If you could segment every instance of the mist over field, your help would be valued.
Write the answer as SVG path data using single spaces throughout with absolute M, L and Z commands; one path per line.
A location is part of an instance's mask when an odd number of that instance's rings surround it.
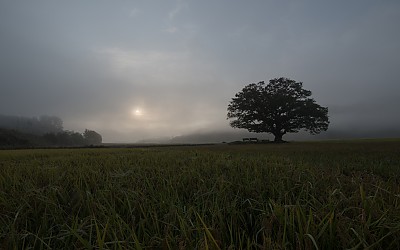
M 44 115 L 61 117 L 64 129 L 79 131 L 89 128 L 101 133 L 104 142 L 216 142 L 237 140 L 250 135 L 244 130 L 231 128 L 226 118 L 228 103 L 245 85 L 283 76 L 302 82 L 305 89 L 312 91 L 312 96 L 318 104 L 329 108 L 329 130 L 314 137 L 305 133 L 285 135 L 285 139 L 320 139 L 380 137 L 400 137 L 399 95 L 400 91 L 398 60 L 400 56 L 400 2 L 393 0 L 378 1 L 368 0 L 322 2 L 318 1 L 202 1 L 180 0 L 152 1 L 25 1 L 16 0 L 0 2 L 0 114 L 8 116 L 37 117 Z M 253 135 L 254 137 L 272 139 L 270 134 Z
M 353 249 L 400 249 L 400 69 L 400 0 L 354 0 L 350 1 L 290 0 L 132 0 L 128 1 L 94 0 L 55 1 L 51 0 L 0 0 L 0 249 Z

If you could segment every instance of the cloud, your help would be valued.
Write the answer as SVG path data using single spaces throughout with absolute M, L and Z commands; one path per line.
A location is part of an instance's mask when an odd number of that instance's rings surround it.
M 168 33 L 172 33 L 171 34 L 178 32 L 179 29 L 177 27 L 173 26 L 171 27 L 170 27 L 164 30 Z
M 133 8 L 129 13 L 129 17 L 136 17 L 140 14 L 141 10 L 137 8 Z
M 202 61 L 200 57 L 188 51 L 154 51 L 134 50 L 112 47 L 93 50 L 99 59 L 104 62 L 114 78 L 120 82 L 124 82 L 124 88 L 130 91 L 130 98 L 120 99 L 121 93 L 110 94 L 110 98 L 119 98 L 120 110 L 114 114 L 110 113 L 104 116 L 104 121 L 97 119 L 98 124 L 108 123 L 107 127 L 118 127 L 119 132 L 123 131 L 127 134 L 132 133 L 150 137 L 171 136 L 187 133 L 203 128 L 214 126 L 220 127 L 220 122 L 225 123 L 225 106 L 220 105 L 220 94 L 222 86 L 212 86 L 212 84 L 224 82 L 217 78 L 218 70 L 211 62 Z M 140 109 L 144 113 L 140 116 L 132 115 L 133 109 Z M 112 126 L 108 121 L 114 121 L 117 123 Z
M 198 55 L 189 51 L 172 51 L 150 50 L 133 50 L 114 47 L 97 49 L 94 51 L 98 55 L 103 56 L 105 62 L 107 62 L 115 76 L 132 81 L 137 85 L 175 86 L 176 87 L 193 85 L 207 83 L 212 83 L 214 76 L 218 73 L 214 63 L 210 62 Z
M 171 21 L 175 19 L 176 17 L 182 10 L 185 6 L 183 2 L 184 1 L 178 1 L 176 5 L 173 9 L 168 12 L 168 19 Z
M 0 9 L 0 55 L 0 113 L 31 116 L 44 114 L 57 115 L 63 119 L 66 128 L 80 131 L 85 128 L 98 130 L 109 141 L 133 141 L 141 138 L 187 134 L 202 130 L 230 130 L 226 116 L 226 108 L 230 99 L 247 84 L 282 76 L 304 82 L 304 87 L 312 91 L 317 103 L 330 108 L 332 130 L 348 126 L 370 128 L 398 124 L 397 108 L 400 104 L 398 96 L 400 92 L 398 62 L 400 55 L 400 36 L 398 29 L 400 6 L 398 1 L 338 1 L 324 2 L 246 1 L 125 1 L 117 3 L 109 1 L 56 1 L 45 0 L 38 2 L 7 1 Z M 134 108 L 142 109 L 143 114 L 140 118 L 131 114 Z

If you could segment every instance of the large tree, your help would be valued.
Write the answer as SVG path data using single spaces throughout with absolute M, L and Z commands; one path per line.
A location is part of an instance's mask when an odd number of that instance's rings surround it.
M 275 137 L 274 142 L 281 142 L 283 136 L 287 133 L 295 133 L 302 129 L 304 129 L 312 134 L 316 134 L 327 130 L 329 124 L 328 113 L 328 108 L 318 105 L 311 97 L 311 91 L 303 89 L 302 82 L 297 82 L 290 79 L 281 77 L 270 80 L 268 84 L 264 82 L 254 83 L 245 86 L 242 91 L 236 94 L 229 104 L 227 118 L 232 119 L 229 124 L 235 128 L 241 128 L 246 129 L 251 132 L 262 133 L 272 133 Z

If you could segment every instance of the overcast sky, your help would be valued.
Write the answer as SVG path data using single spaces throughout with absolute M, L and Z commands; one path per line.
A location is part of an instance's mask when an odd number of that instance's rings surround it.
M 232 97 L 247 84 L 282 76 L 303 82 L 306 89 L 311 90 L 318 104 L 329 107 L 331 125 L 329 130 L 350 130 L 356 127 L 366 131 L 400 128 L 400 0 L 386 0 L 287 1 L 247 0 L 148 0 L 144 1 L 78 0 L 59 1 L 45 0 L 26 1 L 14 0 L 0 0 L 0 114 L 25 116 L 56 115 L 63 119 L 65 129 L 82 131 L 86 128 L 97 130 L 106 142 L 128 142 L 155 137 L 169 137 L 207 131 L 233 130 L 226 119 L 227 106 Z

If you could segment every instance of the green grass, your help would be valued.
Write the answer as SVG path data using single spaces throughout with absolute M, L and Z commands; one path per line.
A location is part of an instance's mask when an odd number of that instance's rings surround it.
M 400 249 L 400 140 L 311 142 L 274 145 L 228 145 L 134 149 L 65 149 L 0 151 L 0 249 L 169 249 L 347 249 Z

